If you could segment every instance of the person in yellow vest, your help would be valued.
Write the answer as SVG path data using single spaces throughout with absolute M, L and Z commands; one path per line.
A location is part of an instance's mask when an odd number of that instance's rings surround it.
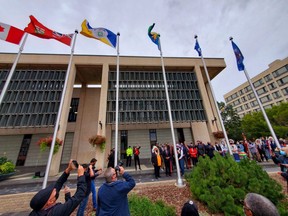
M 155 146 L 153 146 L 152 151 L 152 156 L 151 161 L 154 167 L 154 174 L 156 179 L 160 178 L 161 177 L 160 174 L 160 170 L 162 163 L 162 161 L 159 149 Z
M 133 150 L 131 146 L 129 146 L 126 150 L 126 167 L 130 167 L 131 166 L 131 162 L 132 158 Z

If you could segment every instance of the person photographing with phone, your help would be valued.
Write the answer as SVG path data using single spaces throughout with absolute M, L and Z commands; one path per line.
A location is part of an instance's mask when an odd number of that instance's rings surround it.
M 106 169 L 104 173 L 104 177 L 106 181 L 98 190 L 98 206 L 96 214 L 97 216 L 110 215 L 117 216 L 117 215 L 121 216 L 124 215 L 129 216 L 130 214 L 128 203 L 128 199 L 127 194 L 134 188 L 136 184 L 134 179 L 125 171 L 121 164 L 114 168 L 110 167 Z M 117 171 L 124 179 L 125 180 L 118 180 Z
M 63 185 L 67 180 L 69 176 L 71 171 L 76 169 L 76 167 L 70 159 L 68 166 L 63 173 L 56 182 L 51 184 L 34 195 L 30 202 L 30 207 L 34 210 L 28 215 L 32 216 L 36 215 L 63 216 L 70 215 L 77 207 L 84 198 L 87 186 L 84 174 L 84 168 L 80 165 L 78 165 L 77 170 L 78 174 L 77 181 L 77 189 L 73 197 L 70 196 L 70 191 L 66 189 L 65 192 L 65 203 L 56 202 L 59 196 L 59 193 Z

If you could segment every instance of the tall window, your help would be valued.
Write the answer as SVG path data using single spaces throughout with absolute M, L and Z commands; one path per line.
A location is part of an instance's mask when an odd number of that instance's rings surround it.
M 78 109 L 79 102 L 79 98 L 72 98 L 71 101 L 69 113 L 68 120 L 68 122 L 76 122 Z
M 121 159 L 127 158 L 126 157 L 126 150 L 128 146 L 128 131 L 126 130 L 122 130 L 120 131 L 121 139 L 120 151 L 121 153 Z
M 150 129 L 149 131 L 149 135 L 151 148 L 156 144 L 157 140 L 157 134 L 156 129 Z

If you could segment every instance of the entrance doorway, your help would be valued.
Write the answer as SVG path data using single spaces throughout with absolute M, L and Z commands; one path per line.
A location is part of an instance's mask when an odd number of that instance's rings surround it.
M 185 139 L 184 132 L 183 133 L 183 128 L 177 128 L 177 134 L 179 143 L 184 143 Z

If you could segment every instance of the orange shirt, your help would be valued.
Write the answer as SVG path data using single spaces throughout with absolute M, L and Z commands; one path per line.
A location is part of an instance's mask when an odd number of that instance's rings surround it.
M 160 166 L 161 166 L 161 157 L 158 153 L 157 155 L 157 165 Z

